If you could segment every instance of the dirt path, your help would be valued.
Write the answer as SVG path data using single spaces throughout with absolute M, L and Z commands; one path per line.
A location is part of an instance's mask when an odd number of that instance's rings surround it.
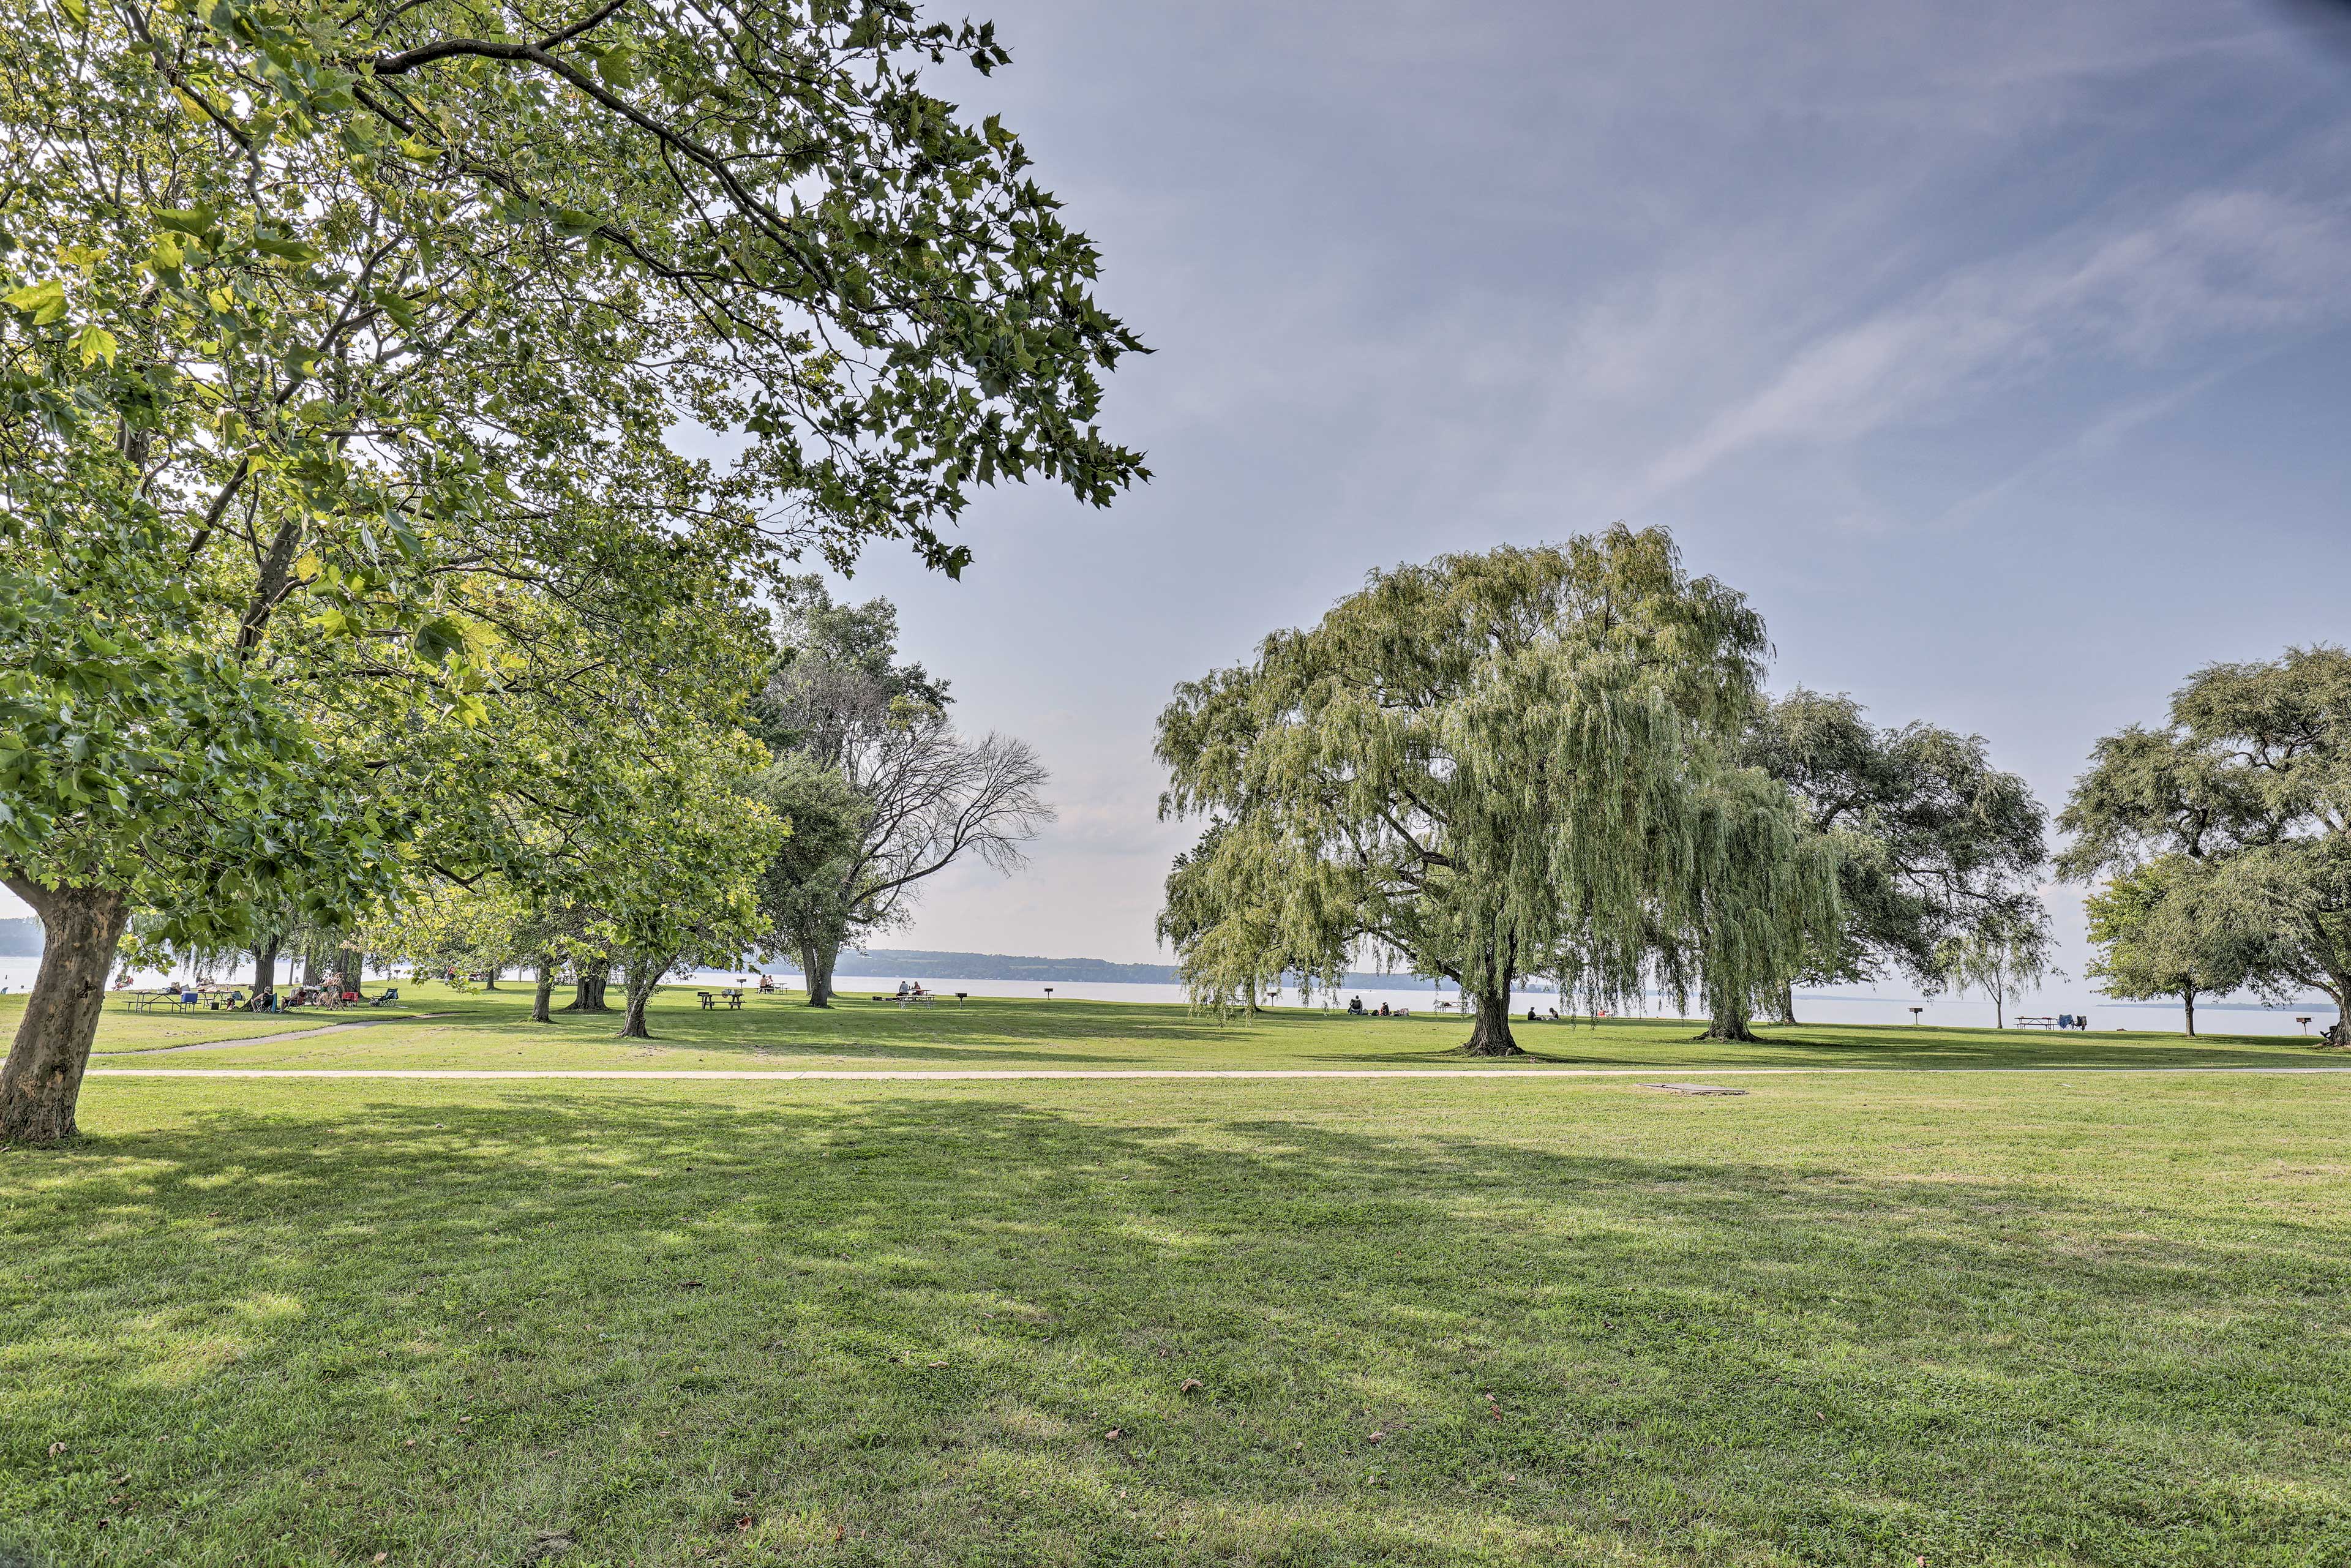
M 187 1051 L 233 1049 L 324 1036 L 350 1030 L 453 1016 L 450 1012 L 405 1014 L 342 1022 L 300 1030 L 255 1037 L 246 1037 L 172 1046 L 140 1048 L 117 1051 L 93 1051 L 91 1056 L 141 1056 Z

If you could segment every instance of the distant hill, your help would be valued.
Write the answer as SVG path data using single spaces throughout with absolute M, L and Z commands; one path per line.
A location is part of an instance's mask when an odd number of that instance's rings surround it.
M 0 919 L 0 956 L 36 956 L 43 951 L 44 936 L 42 925 L 37 917 Z
M 1126 964 L 1090 958 L 1066 958 L 925 950 L 869 949 L 843 953 L 836 967 L 840 973 L 874 978 L 1015 980 L 1046 983 L 1093 983 L 1180 984 L 1176 967 L 1163 964 Z M 1429 983 L 1406 974 L 1349 973 L 1343 986 L 1359 988 L 1419 988 Z M 797 965 L 785 964 L 785 969 L 797 973 Z
M 1036 956 L 925 950 L 871 949 L 842 953 L 836 967 L 842 972 L 875 977 L 1070 982 L 1176 984 L 1177 974 L 1172 966 L 1155 964 L 1123 964 L 1092 958 L 1061 959 Z

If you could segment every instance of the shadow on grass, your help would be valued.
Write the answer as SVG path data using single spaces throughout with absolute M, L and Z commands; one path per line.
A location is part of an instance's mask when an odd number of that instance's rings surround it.
M 2110 1205 L 2067 1184 L 1865 1178 L 1834 1164 L 1724 1157 L 1723 1123 L 1682 1122 L 1711 1155 L 1631 1156 L 1471 1134 L 1454 1117 L 1386 1135 L 1299 1116 L 1096 1120 L 987 1096 L 900 1097 L 817 1108 L 510 1092 L 488 1103 L 206 1114 L 180 1128 L 0 1158 L 8 1270 L 0 1279 L 1 1520 L 70 1563 L 394 1560 L 508 1564 L 558 1532 L 591 1563 L 783 1562 L 814 1551 L 861 1563 L 1610 1561 L 2319 1563 L 2351 1552 L 2340 1431 L 2351 1416 L 2351 1354 L 2335 1322 L 2351 1269 L 2342 1232 L 2247 1217 L 2223 1228 Z

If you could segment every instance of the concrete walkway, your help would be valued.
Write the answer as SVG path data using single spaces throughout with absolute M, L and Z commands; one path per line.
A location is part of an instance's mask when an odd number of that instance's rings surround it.
M 2083 1066 L 1921 1068 L 1903 1067 L 1719 1067 L 1677 1063 L 1619 1068 L 1270 1070 L 885 1070 L 873 1071 L 724 1070 L 198 1069 L 102 1068 L 89 1070 L 88 1077 L 350 1079 L 455 1081 L 575 1080 L 758 1082 L 973 1082 L 1196 1080 L 1593 1078 L 1651 1077 L 1668 1071 L 1697 1071 L 1708 1077 L 1813 1074 L 1973 1073 L 2115 1075 L 2201 1074 L 2295 1075 L 2351 1073 L 2351 1065 L 2267 1067 L 2119 1067 Z
M 347 1031 L 452 1016 L 451 1011 L 423 1014 L 402 1014 L 349 1021 L 310 1029 L 256 1037 L 246 1037 L 172 1046 L 141 1048 L 119 1051 L 93 1051 L 91 1056 L 139 1056 L 202 1051 L 235 1049 L 330 1035 Z

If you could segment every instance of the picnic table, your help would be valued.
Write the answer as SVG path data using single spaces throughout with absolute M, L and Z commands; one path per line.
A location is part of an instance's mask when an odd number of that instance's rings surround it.
M 724 999 L 726 1007 L 733 1009 L 741 1009 L 746 992 L 739 988 L 698 991 L 697 996 L 703 1009 L 709 1010 L 715 1009 L 718 1001 Z

